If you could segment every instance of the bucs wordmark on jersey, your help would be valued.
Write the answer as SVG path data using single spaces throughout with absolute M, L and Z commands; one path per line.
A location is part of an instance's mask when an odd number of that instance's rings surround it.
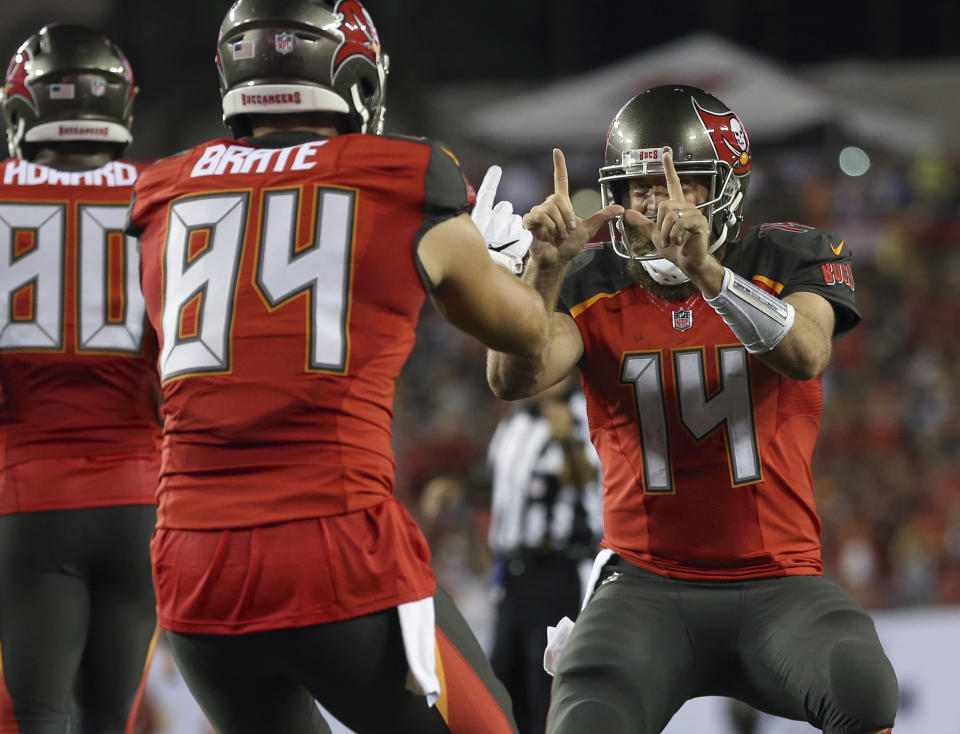
M 392 497 L 394 470 L 390 433 L 395 380 L 415 341 L 415 327 L 426 293 L 416 257 L 418 239 L 434 224 L 465 212 L 471 192 L 453 157 L 439 145 L 420 140 L 358 135 L 321 138 L 314 135 L 276 133 L 249 141 L 217 140 L 157 163 L 140 177 L 135 190 L 130 229 L 141 237 L 144 294 L 149 316 L 159 333 L 164 426 L 158 526 L 183 529 L 232 528 L 343 514 L 377 505 Z
M 0 164 L 0 513 L 152 503 L 159 455 L 158 384 L 155 369 L 155 337 L 147 322 L 139 284 L 139 259 L 135 239 L 122 234 L 132 187 L 141 166 L 117 160 L 95 170 L 64 171 L 12 158 Z
M 579 255 L 564 283 L 558 308 L 574 317 L 585 343 L 581 370 L 593 441 L 603 462 L 605 546 L 654 573 L 688 579 L 725 579 L 820 573 L 819 521 L 815 508 L 810 464 L 822 410 L 821 380 L 791 381 L 749 355 L 720 317 L 698 293 L 684 302 L 667 302 L 648 293 L 627 275 L 624 261 L 607 248 L 592 248 Z M 857 324 L 849 247 L 828 233 L 793 223 L 757 226 L 728 247 L 724 265 L 780 298 L 801 290 L 820 294 L 832 304 L 836 315 L 835 339 Z

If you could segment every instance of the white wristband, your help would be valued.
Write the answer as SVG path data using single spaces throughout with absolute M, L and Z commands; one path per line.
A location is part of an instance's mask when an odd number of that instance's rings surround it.
M 725 271 L 721 289 L 717 296 L 705 299 L 723 319 L 750 354 L 762 354 L 770 351 L 780 342 L 791 328 L 795 319 L 795 310 L 793 306 L 770 294 L 724 267 Z

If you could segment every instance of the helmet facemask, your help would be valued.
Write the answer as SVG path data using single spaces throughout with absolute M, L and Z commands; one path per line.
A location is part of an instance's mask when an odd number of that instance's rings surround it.
M 628 193 L 629 182 L 643 177 L 646 183 L 665 184 L 663 154 L 670 149 L 676 171 L 681 178 L 695 176 L 707 186 L 706 201 L 696 206 L 707 218 L 710 235 L 709 252 L 714 253 L 726 242 L 738 237 L 742 214 L 743 199 L 751 168 L 750 142 L 741 121 L 724 103 L 704 90 L 684 85 L 664 85 L 646 91 L 629 100 L 613 118 L 607 135 L 603 165 L 598 174 L 603 205 L 619 204 L 629 208 L 631 203 Z M 655 273 L 659 270 L 671 271 L 670 278 L 686 279 L 681 271 L 663 257 L 619 216 L 609 223 L 612 246 L 616 254 L 627 259 L 647 264 L 644 269 L 661 282 Z
M 712 239 L 708 252 L 714 253 L 728 238 L 728 233 L 737 231 L 739 222 L 739 207 L 742 200 L 739 180 L 734 176 L 732 167 L 722 161 L 709 160 L 705 161 L 682 161 L 674 164 L 680 178 L 695 176 L 702 180 L 708 191 L 707 201 L 696 205 L 707 220 Z M 623 158 L 626 164 L 601 167 L 599 180 L 602 205 L 619 204 L 629 209 L 629 182 L 643 178 L 645 183 L 663 183 L 665 174 L 661 159 L 662 149 L 624 151 Z M 643 260 L 664 259 L 652 249 L 652 244 L 641 240 L 637 231 L 626 222 L 621 215 L 609 221 L 611 241 L 616 254 L 626 259 Z

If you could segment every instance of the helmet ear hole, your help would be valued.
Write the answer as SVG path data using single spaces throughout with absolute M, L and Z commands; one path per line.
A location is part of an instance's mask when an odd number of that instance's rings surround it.
M 360 82 L 360 89 L 362 96 L 365 100 L 369 100 L 375 93 L 375 88 L 369 77 L 363 77 Z

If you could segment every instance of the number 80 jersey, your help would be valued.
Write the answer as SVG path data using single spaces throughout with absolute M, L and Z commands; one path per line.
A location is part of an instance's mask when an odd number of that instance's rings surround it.
M 130 228 L 141 237 L 144 293 L 149 316 L 160 337 L 159 368 L 163 389 L 165 419 L 158 519 L 160 527 L 188 529 L 244 527 L 351 512 L 383 502 L 393 494 L 394 462 L 390 443 L 394 383 L 415 341 L 414 330 L 426 292 L 416 260 L 416 244 L 429 227 L 466 210 L 470 190 L 451 154 L 430 141 L 354 135 L 325 138 L 303 133 L 277 133 L 249 141 L 215 140 L 150 167 L 137 183 Z
M 157 412 L 158 382 L 155 371 L 156 339 L 147 322 L 140 289 L 137 242 L 123 233 L 130 196 L 140 165 L 117 160 L 93 170 L 65 171 L 12 158 L 0 164 L 0 512 L 20 512 L 153 502 L 160 426 Z M 148 480 L 103 479 L 106 466 L 131 460 L 154 464 Z M 45 480 L 29 481 L 23 477 L 37 469 L 30 461 L 70 459 L 80 463 L 47 462 Z

